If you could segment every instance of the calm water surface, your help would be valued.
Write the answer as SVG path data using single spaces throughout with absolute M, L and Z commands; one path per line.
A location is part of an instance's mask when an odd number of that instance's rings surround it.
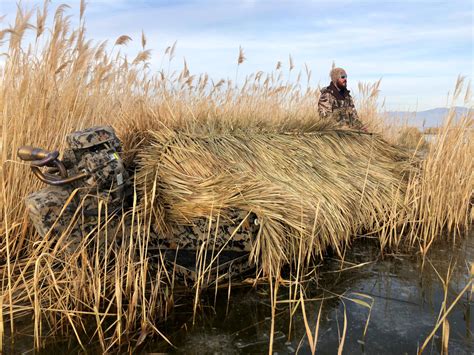
M 437 273 L 445 278 L 450 263 L 454 270 L 448 292 L 448 306 L 469 281 L 470 263 L 474 262 L 474 236 L 473 232 L 464 241 L 455 246 L 442 243 L 433 246 L 423 266 L 421 258 L 407 255 L 390 255 L 382 258 L 374 243 L 362 240 L 354 243 L 352 250 L 346 256 L 346 261 L 355 264 L 371 262 L 362 267 L 340 272 L 341 262 L 328 258 L 320 269 L 320 280 L 310 286 L 310 294 L 313 298 L 338 295 L 373 303 L 366 335 L 363 335 L 370 309 L 358 303 L 339 297 L 323 301 L 317 349 L 319 354 L 333 354 L 337 352 L 344 322 L 344 308 L 347 316 L 347 328 L 343 354 L 415 354 L 436 323 L 444 297 L 443 287 Z M 173 352 L 190 354 L 237 353 L 264 353 L 268 351 L 271 322 L 271 309 L 267 287 L 261 286 L 256 289 L 234 289 L 228 303 L 227 292 L 221 294 L 214 306 L 214 295 L 208 297 L 207 307 L 192 326 L 192 312 L 188 313 L 188 321 L 182 326 L 186 312 L 177 313 L 175 321 L 181 325 L 180 329 L 168 329 L 172 342 L 177 346 L 177 350 L 161 344 L 149 344 L 144 352 Z M 277 354 L 310 353 L 301 310 L 297 310 L 291 321 L 288 307 L 280 304 L 276 317 L 273 350 Z M 450 328 L 449 349 L 452 354 L 474 354 L 473 332 L 474 296 L 466 293 L 448 316 Z M 314 328 L 321 301 L 307 301 L 306 312 L 310 325 Z M 436 354 L 441 352 L 440 330 L 425 350 L 425 354 Z M 289 299 L 285 292 L 280 291 L 279 300 Z M 344 267 L 351 267 L 347 262 Z

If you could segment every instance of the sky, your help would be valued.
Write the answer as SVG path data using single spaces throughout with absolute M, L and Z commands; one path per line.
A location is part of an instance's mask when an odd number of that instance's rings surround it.
M 111 46 L 120 35 L 129 35 L 133 40 L 124 50 L 132 55 L 138 53 L 142 29 L 147 37 L 147 48 L 152 49 L 151 70 L 161 69 L 164 49 L 177 41 L 175 56 L 172 64 L 181 69 L 184 57 L 192 74 L 207 72 L 214 79 L 235 78 L 239 46 L 244 49 L 246 60 L 239 68 L 239 78 L 257 71 L 271 72 L 280 60 L 287 73 L 291 54 L 295 67 L 291 75 L 294 79 L 300 69 L 304 72 L 305 63 L 312 71 L 311 86 L 326 86 L 329 82 L 329 71 L 333 62 L 338 66 L 345 68 L 348 74 L 348 86 L 357 97 L 357 82 L 373 82 L 381 78 L 381 101 L 385 98 L 385 109 L 390 110 L 421 110 L 446 106 L 448 92 L 452 91 L 458 75 L 465 75 L 469 81 L 473 76 L 474 55 L 473 48 L 473 2 L 469 0 L 396 0 L 329 1 L 311 0 L 194 0 L 189 1 L 179 0 L 88 0 L 86 12 L 87 37 L 99 41 L 108 40 Z M 17 1 L 0 0 L 0 15 L 6 15 L 3 24 L 13 23 Z M 71 6 L 67 13 L 78 19 L 79 1 L 53 0 L 49 7 L 53 9 L 62 2 Z M 22 5 L 27 7 L 42 6 L 42 1 L 23 0 Z

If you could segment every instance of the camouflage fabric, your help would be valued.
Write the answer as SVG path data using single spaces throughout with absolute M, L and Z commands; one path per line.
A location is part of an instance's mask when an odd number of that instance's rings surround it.
M 67 137 L 67 141 L 71 148 L 64 153 L 65 165 L 71 168 L 73 174 L 87 172 L 91 175 L 84 181 L 86 186 L 92 187 L 104 190 L 109 190 L 113 188 L 123 189 L 123 185 L 127 183 L 129 177 L 122 160 L 118 153 L 121 152 L 121 142 L 116 136 L 112 127 L 104 126 L 98 126 L 71 133 Z
M 133 194 L 133 189 L 129 188 L 129 177 L 122 160 L 118 153 L 121 149 L 120 143 L 112 127 L 94 127 L 69 134 L 67 138 L 70 149 L 66 150 L 63 157 L 63 161 L 70 177 L 85 172 L 89 174 L 87 178 L 62 186 L 51 186 L 28 196 L 26 200 L 27 209 L 34 226 L 40 235 L 44 237 L 49 233 L 59 239 L 62 243 L 67 242 L 69 251 L 75 251 L 82 239 L 97 227 L 99 202 L 103 202 L 107 205 L 102 207 L 101 216 L 106 211 L 110 214 L 122 208 L 127 191 Z M 71 192 L 78 188 L 74 198 L 70 201 Z M 68 204 L 63 211 L 66 201 Z M 74 218 L 75 215 L 81 218 Z
M 249 252 L 240 252 L 225 250 L 220 253 L 209 251 L 201 258 L 197 258 L 198 253 L 194 250 L 165 249 L 162 255 L 165 265 L 172 276 L 172 279 L 176 279 L 183 282 L 187 287 L 194 287 L 196 282 L 201 279 L 201 286 L 209 286 L 215 283 L 226 282 L 233 277 L 241 275 L 251 270 L 253 266 L 249 261 Z M 158 256 L 154 256 L 150 260 L 155 261 L 159 264 Z
M 92 147 L 101 144 L 105 143 L 110 142 L 113 147 L 118 150 L 120 146 L 120 142 L 117 138 L 115 132 L 113 128 L 109 126 L 98 126 L 89 128 L 79 131 L 71 133 L 66 137 L 67 142 L 71 149 L 75 150 L 78 149 L 84 149 Z
M 63 187 L 51 186 L 30 195 L 26 198 L 26 206 L 33 224 L 40 236 L 44 238 L 49 233 L 56 237 L 61 237 L 67 230 L 71 230 L 64 242 L 68 244 L 68 250 L 72 251 L 76 249 L 82 239 L 82 232 L 75 224 L 73 217 L 77 207 L 71 200 L 65 208 L 65 205 L 71 195 L 71 190 Z
M 203 244 L 207 243 L 206 248 L 218 250 L 223 249 L 237 251 L 250 251 L 252 247 L 252 242 L 257 234 L 260 227 L 257 218 L 255 214 L 236 209 L 229 212 L 229 220 L 221 220 L 218 225 L 214 220 L 210 225 L 208 218 L 201 218 L 194 220 L 190 225 L 177 225 L 173 226 L 170 235 L 160 238 L 152 243 L 157 247 L 163 247 L 175 249 L 199 249 Z
M 349 90 L 344 89 L 340 92 L 332 82 L 329 86 L 322 89 L 320 98 L 318 104 L 318 110 L 320 117 L 325 118 L 327 117 L 332 118 L 337 121 L 340 125 L 358 129 L 362 129 L 364 125 L 362 123 L 359 119 L 354 103 Z
M 86 172 L 90 175 L 76 186 L 81 187 L 80 196 L 83 202 L 82 204 L 85 210 L 92 214 L 96 213 L 99 201 L 107 203 L 109 212 L 122 206 L 127 193 L 134 193 L 130 185 L 129 177 L 119 153 L 121 150 L 121 144 L 112 128 L 106 126 L 104 127 L 95 127 L 72 133 L 66 137 L 72 148 L 65 152 L 64 158 L 68 160 L 72 175 Z
M 101 189 L 110 189 L 111 186 L 121 186 L 128 177 L 126 173 L 125 168 L 121 159 L 114 149 L 105 149 L 95 152 L 87 152 L 81 155 L 81 159 L 77 165 L 78 171 L 86 171 L 90 173 L 90 177 L 85 180 L 86 184 L 93 187 L 97 187 Z
M 25 203 L 32 223 L 39 235 L 44 239 L 48 234 L 62 244 L 58 247 L 70 253 L 76 251 L 83 239 L 89 235 L 96 237 L 99 220 L 98 200 L 102 200 L 106 197 L 89 193 L 83 197 L 81 192 L 77 193 L 74 198 L 71 198 L 72 188 L 51 186 L 29 195 L 26 199 Z M 120 221 L 120 218 L 111 218 L 112 208 L 103 206 L 101 210 L 101 217 L 100 219 L 102 224 L 107 220 L 107 232 L 112 236 Z M 101 239 L 96 241 L 102 246 L 105 241 L 104 237 L 107 233 L 102 233 Z M 107 218 L 104 215 L 107 210 Z
M 122 218 L 133 190 L 128 173 L 119 154 L 121 147 L 113 129 L 105 126 L 91 128 L 69 134 L 67 140 L 70 147 L 63 155 L 63 162 L 70 176 L 87 173 L 85 177 L 63 186 L 50 186 L 27 197 L 26 203 L 29 214 L 35 228 L 43 238 L 50 236 L 51 246 L 67 254 L 75 252 L 81 245 L 98 246 L 99 252 L 103 252 L 107 236 L 111 236 L 125 226 L 121 235 L 115 242 L 122 246 L 130 238 L 131 229 L 126 227 L 131 221 L 129 216 Z M 164 256 L 165 262 L 174 275 L 185 282 L 194 283 L 205 270 L 206 284 L 245 272 L 251 268 L 249 257 L 253 243 L 260 229 L 257 217 L 254 213 L 236 209 L 232 209 L 223 214 L 218 223 L 214 219 L 210 224 L 208 217 L 197 218 L 186 225 L 172 224 L 165 235 L 151 231 L 148 252 L 151 259 Z M 103 224 L 105 219 L 107 213 L 107 226 Z M 137 228 L 144 229 L 145 225 Z

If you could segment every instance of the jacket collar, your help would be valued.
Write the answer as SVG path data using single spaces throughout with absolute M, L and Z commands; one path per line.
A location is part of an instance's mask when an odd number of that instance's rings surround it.
M 340 90 L 337 88 L 333 82 L 332 81 L 328 87 L 328 89 L 336 99 L 340 100 L 344 100 L 350 93 L 350 91 L 345 88 L 343 88 Z

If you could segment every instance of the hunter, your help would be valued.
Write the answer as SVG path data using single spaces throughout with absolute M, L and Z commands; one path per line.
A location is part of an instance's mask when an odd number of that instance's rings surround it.
M 329 86 L 322 89 L 320 98 L 318 104 L 318 111 L 321 118 L 331 117 L 341 124 L 339 125 L 366 131 L 364 124 L 359 120 L 357 112 L 354 105 L 354 102 L 347 87 L 347 75 L 345 70 L 341 68 L 333 68 L 330 73 L 331 82 Z

